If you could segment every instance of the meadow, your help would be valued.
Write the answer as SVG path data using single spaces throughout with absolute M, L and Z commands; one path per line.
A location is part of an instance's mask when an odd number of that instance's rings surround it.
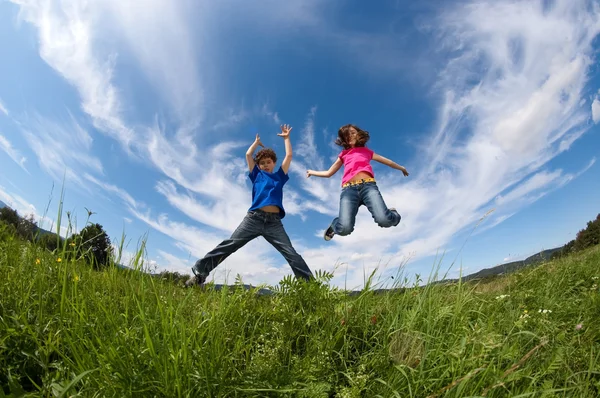
M 320 272 L 315 282 L 302 283 L 288 277 L 270 288 L 275 294 L 265 296 L 237 285 L 217 291 L 210 287 L 188 289 L 145 273 L 110 267 L 98 271 L 81 260 L 68 260 L 68 244 L 52 252 L 16 236 L 8 227 L 0 228 L 0 397 L 73 397 L 435 397 L 600 397 L 600 246 L 595 247 L 511 274 L 480 281 L 418 285 L 378 294 L 368 287 L 355 296 L 329 286 L 330 274 Z M 141 266 L 141 251 L 134 266 Z

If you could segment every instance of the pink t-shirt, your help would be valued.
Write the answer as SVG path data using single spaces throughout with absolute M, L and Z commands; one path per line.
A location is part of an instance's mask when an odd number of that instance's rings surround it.
M 372 177 L 374 177 L 374 173 L 371 166 L 370 162 L 373 156 L 374 152 L 366 147 L 355 147 L 353 148 L 343 150 L 338 157 L 341 159 L 344 165 L 344 173 L 342 179 L 342 185 L 351 180 L 354 176 L 360 172 L 364 172 L 368 174 Z

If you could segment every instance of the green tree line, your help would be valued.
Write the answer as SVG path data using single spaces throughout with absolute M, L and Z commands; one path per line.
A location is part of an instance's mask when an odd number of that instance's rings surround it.
M 4 224 L 13 234 L 25 240 L 36 243 L 50 251 L 62 250 L 65 254 L 65 259 L 83 259 L 98 269 L 109 266 L 113 258 L 114 251 L 109 237 L 101 224 L 95 223 L 89 223 L 78 233 L 72 234 L 66 239 L 57 234 L 46 231 L 38 227 L 33 215 L 24 216 L 20 216 L 16 210 L 8 207 L 4 207 L 0 209 L 0 224 Z

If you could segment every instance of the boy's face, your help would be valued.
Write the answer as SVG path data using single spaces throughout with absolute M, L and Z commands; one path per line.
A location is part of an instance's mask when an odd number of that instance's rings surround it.
M 275 166 L 275 162 L 270 158 L 264 158 L 260 160 L 258 165 L 261 170 L 271 173 L 273 172 Z

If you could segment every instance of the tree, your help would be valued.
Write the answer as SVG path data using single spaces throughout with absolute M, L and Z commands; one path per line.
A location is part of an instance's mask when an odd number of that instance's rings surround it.
M 13 209 L 8 207 L 4 207 L 0 209 L 0 220 L 5 222 L 7 224 L 12 225 L 16 228 L 18 227 L 20 218 L 16 210 Z
M 586 249 L 586 248 L 600 244 L 600 215 L 599 213 L 594 221 L 589 221 L 585 229 L 580 230 L 577 234 L 575 239 L 570 241 L 559 250 L 553 254 L 552 258 L 557 258 L 568 255 L 572 253 Z
M 37 231 L 37 222 L 36 222 L 33 214 L 29 215 L 19 219 L 17 227 L 17 231 L 18 235 L 25 239 L 29 240 L 33 240 Z
M 110 239 L 100 224 L 92 224 L 90 223 L 78 234 L 73 235 L 68 241 L 69 246 L 73 246 L 77 258 L 83 258 L 90 262 L 96 269 L 100 269 L 109 265 L 113 254 L 113 250 Z
M 578 232 L 575 241 L 575 250 L 579 251 L 592 246 L 600 244 L 600 213 L 594 221 L 589 221 L 586 228 Z

